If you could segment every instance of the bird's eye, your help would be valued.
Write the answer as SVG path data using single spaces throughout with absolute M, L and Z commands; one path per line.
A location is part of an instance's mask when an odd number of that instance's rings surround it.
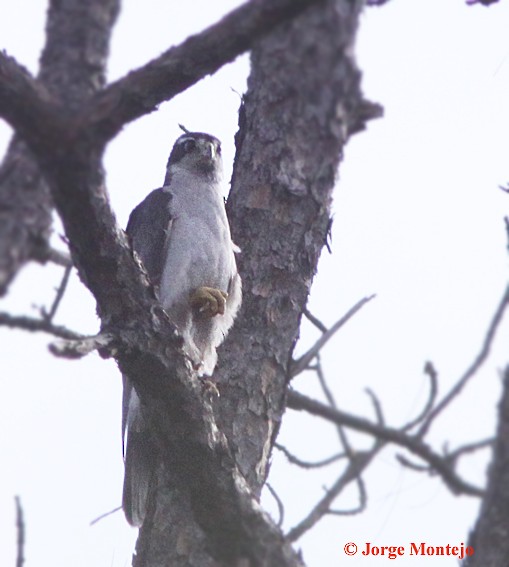
M 183 147 L 184 151 L 187 153 L 195 149 L 196 148 L 196 144 L 195 140 L 189 139 L 184 142 Z
M 216 151 L 218 155 L 221 155 L 221 145 L 219 142 L 217 145 Z

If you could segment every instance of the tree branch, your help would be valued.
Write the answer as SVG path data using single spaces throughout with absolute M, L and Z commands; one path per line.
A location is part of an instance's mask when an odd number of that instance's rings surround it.
M 500 0 L 466 0 L 466 4 L 469 5 L 479 4 L 483 5 L 487 7 L 491 5 L 492 4 L 496 3 Z
M 25 560 L 24 552 L 25 542 L 25 526 L 23 510 L 20 497 L 16 495 L 15 499 L 16 513 L 17 545 L 16 567 L 23 567 Z
M 463 389 L 467 383 L 475 374 L 479 369 L 487 358 L 490 352 L 492 343 L 496 334 L 498 327 L 501 322 L 506 309 L 509 303 L 509 284 L 502 297 L 488 328 L 487 332 L 480 351 L 464 374 L 460 378 L 454 386 L 430 412 L 418 432 L 418 436 L 424 436 L 427 432 L 436 418 L 459 394 Z
M 367 303 L 373 299 L 376 295 L 372 295 L 359 300 L 354 306 L 317 340 L 315 344 L 303 355 L 292 363 L 290 367 L 290 377 L 294 377 L 306 369 L 312 360 L 323 347 L 334 335 L 342 327 Z
M 430 390 L 427 402 L 421 412 L 412 420 L 402 427 L 402 431 L 409 431 L 424 420 L 428 416 L 434 405 L 438 391 L 438 376 L 433 364 L 429 361 L 425 363 L 424 370 L 425 374 L 430 378 Z
M 479 450 L 482 449 L 488 448 L 493 446 L 496 441 L 494 437 L 467 444 L 461 446 L 449 453 L 448 452 L 447 458 L 453 462 L 455 462 L 460 458 L 467 454 L 470 454 Z
M 104 143 L 113 138 L 127 123 L 155 110 L 160 103 L 167 101 L 208 75 L 214 73 L 221 67 L 252 47 L 255 41 L 271 32 L 274 28 L 283 22 L 291 19 L 313 4 L 323 3 L 324 0 L 251 0 L 228 14 L 220 21 L 199 34 L 188 38 L 181 45 L 173 47 L 154 60 L 117 81 L 95 96 L 82 114 L 82 119 L 91 125 Z
M 305 461 L 299 458 L 294 455 L 285 447 L 275 442 L 274 447 L 282 452 L 290 463 L 306 469 L 319 468 L 327 466 L 339 460 L 347 457 L 346 453 L 342 452 L 317 462 L 311 462 Z
M 319 416 L 337 425 L 342 425 L 371 435 L 379 439 L 404 447 L 427 462 L 442 478 L 453 494 L 464 494 L 472 496 L 483 496 L 483 490 L 462 480 L 451 467 L 444 456 L 439 455 L 419 438 L 413 436 L 409 436 L 400 430 L 375 424 L 367 420 L 346 413 L 340 410 L 331 408 L 319 402 L 294 391 L 290 390 L 288 394 L 288 407 L 295 410 L 303 410 L 313 415 Z
M 71 271 L 71 266 L 69 266 L 64 269 L 64 274 L 62 278 L 61 282 L 59 286 L 54 300 L 48 312 L 46 312 L 45 308 L 41 308 L 41 314 L 44 320 L 51 322 L 53 319 L 63 298 L 70 277 Z
M 4 52 L 0 52 L 0 115 L 23 137 L 32 136 L 35 129 L 33 125 L 50 120 L 49 116 L 58 115 L 58 106 L 45 87 L 33 78 L 27 70 Z
M 377 444 L 371 451 L 355 453 L 350 461 L 348 466 L 331 488 L 327 491 L 325 495 L 302 521 L 288 532 L 287 539 L 292 542 L 296 541 L 300 537 L 318 523 L 323 516 L 331 512 L 331 505 L 335 499 L 340 493 L 352 480 L 356 480 L 372 460 L 380 448 Z
M 359 476 L 357 479 L 359 486 L 359 504 L 354 508 L 344 510 L 332 509 L 328 510 L 327 514 L 331 515 L 344 516 L 349 516 L 358 514 L 362 512 L 366 509 L 367 499 L 367 493 L 363 479 Z
M 69 340 L 55 341 L 48 346 L 51 353 L 57 357 L 71 359 L 78 359 L 87 355 L 96 350 L 98 350 L 103 358 L 107 358 L 117 353 L 113 346 L 115 339 L 114 335 L 106 333 L 101 333 L 97 335 L 74 340 Z
M 60 338 L 70 340 L 81 340 L 85 338 L 85 335 L 80 334 L 65 327 L 52 324 L 51 322 L 44 319 L 39 319 L 23 316 L 15 316 L 5 312 L 0 312 L 0 326 L 5 326 L 14 329 L 20 329 L 32 332 L 45 332 Z
M 81 103 L 104 85 L 106 64 L 111 30 L 118 12 L 119 0 L 61 0 L 49 3 L 46 26 L 46 43 L 40 59 L 37 89 L 28 75 L 20 76 L 20 66 L 2 57 L 4 71 L 17 73 L 14 84 L 25 89 L 31 96 L 13 100 L 15 107 L 21 105 L 30 116 L 39 105 L 33 95 L 46 92 L 66 108 L 60 112 L 62 118 L 72 116 Z M 32 154 L 17 134 L 11 142 L 5 159 L 0 169 L 0 296 L 5 294 L 11 281 L 26 262 L 32 259 L 39 261 L 49 259 L 62 261 L 64 257 L 48 255 L 49 241 L 51 230 L 53 205 L 49 189 Z M 32 127 L 38 132 L 39 140 L 51 143 L 53 123 L 36 120 Z M 23 111 L 13 107 L 11 120 L 28 127 L 27 120 L 18 114 Z M 0 89 L 10 89 L 4 82 Z
M 54 263 L 56 265 L 64 267 L 72 267 L 72 261 L 70 255 L 66 252 L 61 251 L 56 249 L 49 246 L 48 243 L 44 243 L 40 248 L 34 247 L 33 254 L 33 259 L 43 264 L 50 262 Z
M 327 327 L 316 317 L 306 308 L 305 308 L 303 312 L 303 315 L 317 328 L 323 333 L 327 332 Z
M 276 503 L 278 510 L 279 518 L 278 516 L 277 525 L 279 527 L 281 527 L 283 523 L 284 519 L 284 506 L 282 501 L 277 493 L 272 486 L 268 483 L 267 482 L 266 486 Z

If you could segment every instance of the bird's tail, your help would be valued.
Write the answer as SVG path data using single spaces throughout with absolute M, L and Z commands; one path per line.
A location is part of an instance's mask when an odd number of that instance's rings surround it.
M 156 464 L 156 450 L 148 431 L 128 431 L 125 458 L 125 470 L 123 490 L 123 500 L 122 505 L 127 521 L 133 526 L 140 527 L 144 520 Z

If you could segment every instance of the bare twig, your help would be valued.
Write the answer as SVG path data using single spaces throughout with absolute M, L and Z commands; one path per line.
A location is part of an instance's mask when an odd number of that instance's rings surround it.
M 277 526 L 280 527 L 282 526 L 284 519 L 284 506 L 282 501 L 275 490 L 274 489 L 269 483 L 265 483 L 269 491 L 276 502 L 278 509 L 278 514 L 279 516 L 277 522 Z
M 429 465 L 424 465 L 419 463 L 415 463 L 406 456 L 401 454 L 396 454 L 396 460 L 402 465 L 414 471 L 419 472 L 433 472 Z
M 323 370 L 321 363 L 321 358 L 319 352 L 316 355 L 316 365 L 314 368 L 318 378 L 320 386 L 323 392 L 328 403 L 331 407 L 336 408 L 337 406 L 336 402 L 331 390 L 328 385 Z
M 49 246 L 50 245 L 46 245 L 41 247 L 35 248 L 33 251 L 33 258 L 34 260 L 43 264 L 50 262 L 63 267 L 72 267 L 73 264 L 70 255 L 66 252 L 58 250 Z
M 93 520 L 91 521 L 89 525 L 92 526 L 96 524 L 100 521 L 121 510 L 123 506 L 119 506 L 108 512 L 104 513 Z
M 470 454 L 479 450 L 493 446 L 495 439 L 493 438 L 486 439 L 464 445 L 459 447 L 446 455 L 447 459 L 448 459 L 455 463 L 457 460 L 465 455 Z
M 288 407 L 297 410 L 303 410 L 337 424 L 369 434 L 381 440 L 404 447 L 427 462 L 442 478 L 453 494 L 465 494 L 473 496 L 483 496 L 483 490 L 463 480 L 450 466 L 443 456 L 436 453 L 420 439 L 414 436 L 410 436 L 401 430 L 375 424 L 365 419 L 357 417 L 337 409 L 331 408 L 326 405 L 294 391 L 290 390 L 288 394 Z
M 315 370 L 319 380 L 320 385 L 330 407 L 338 408 L 331 390 L 328 386 L 321 364 L 320 354 L 317 352 L 316 359 L 316 366 Z M 340 442 L 344 449 L 346 455 L 350 458 L 355 454 L 344 431 L 340 425 L 336 426 L 337 431 Z
M 54 336 L 69 340 L 80 340 L 86 337 L 63 326 L 55 325 L 47 321 L 24 316 L 15 316 L 4 312 L 0 312 L 0 326 L 5 326 L 11 328 L 20 329 L 32 332 L 45 332 Z
M 19 496 L 15 496 L 16 516 L 17 544 L 17 550 L 16 567 L 23 567 L 25 560 L 24 554 L 25 540 L 25 526 L 23 510 L 20 498 Z
M 376 447 L 368 452 L 357 452 L 350 461 L 348 466 L 334 484 L 327 492 L 311 511 L 300 523 L 290 530 L 286 537 L 291 542 L 295 541 L 316 524 L 325 515 L 331 512 L 331 506 L 334 500 L 347 485 L 352 481 L 358 478 L 363 470 L 367 467 L 380 448 Z
M 304 316 L 317 328 L 323 333 L 327 332 L 327 327 L 316 317 L 306 308 L 303 312 Z
M 342 327 L 367 303 L 373 299 L 376 295 L 372 295 L 362 299 L 358 302 L 328 330 L 322 334 L 322 335 L 312 347 L 302 356 L 291 364 L 290 369 L 290 377 L 293 377 L 297 375 L 307 368 L 309 364 L 323 347 L 338 330 Z
M 70 266 L 65 268 L 63 277 L 57 291 L 55 298 L 51 307 L 49 311 L 47 312 L 43 309 L 41 314 L 44 320 L 48 323 L 52 321 L 61 302 L 67 286 L 69 279 L 72 267 Z
M 493 437 L 476 442 L 464 445 L 449 453 L 446 450 L 443 456 L 443 460 L 449 464 L 449 466 L 454 467 L 459 459 L 463 456 L 485 448 L 491 447 L 495 441 Z M 399 454 L 395 457 L 402 465 L 415 471 L 422 472 L 426 472 L 433 474 L 435 471 L 428 465 L 417 464 L 410 460 L 404 455 Z
M 438 415 L 450 404 L 452 400 L 458 396 L 467 383 L 475 374 L 487 358 L 490 352 L 492 343 L 499 325 L 502 320 L 505 310 L 509 302 L 509 286 L 507 286 L 505 291 L 490 324 L 481 349 L 479 353 L 474 360 L 468 369 L 453 387 L 431 411 L 418 432 L 418 436 L 424 436 L 427 432 Z
M 312 462 L 305 461 L 299 458 L 294 455 L 285 447 L 277 443 L 273 444 L 278 450 L 282 452 L 290 463 L 298 466 L 305 469 L 319 468 L 327 466 L 337 461 L 346 457 L 346 453 L 342 452 L 327 458 L 320 461 Z
M 357 478 L 359 489 L 359 504 L 354 508 L 346 510 L 340 510 L 330 509 L 327 514 L 334 515 L 338 515 L 342 516 L 347 515 L 355 515 L 360 513 L 366 509 L 367 499 L 367 493 L 364 482 L 360 474 Z
M 366 388 L 366 392 L 370 398 L 372 402 L 377 420 L 377 423 L 381 426 L 385 426 L 385 421 L 380 400 L 376 395 L 370 388 Z
M 56 341 L 48 345 L 49 350 L 53 355 L 61 358 L 74 359 L 78 359 L 87 355 L 96 350 L 102 350 L 101 354 L 104 356 L 105 352 L 103 351 L 111 350 L 111 346 L 114 339 L 113 335 L 106 333 L 89 337 L 85 337 L 75 340 L 66 340 Z M 112 356 L 111 352 L 109 355 Z
M 498 2 L 500 0 L 466 0 L 466 4 L 469 5 L 480 4 L 485 6 L 489 6 L 490 5 Z
M 106 351 L 111 350 L 112 344 L 114 339 L 113 335 L 105 333 L 92 336 L 82 335 L 63 326 L 54 325 L 51 320 L 39 319 L 23 316 L 14 316 L 4 312 L 0 312 L 0 326 L 4 326 L 15 329 L 20 329 L 32 332 L 44 332 L 63 339 L 49 344 L 48 347 L 51 353 L 58 357 L 72 359 L 82 358 L 94 350 L 105 351 L 101 353 L 104 357 Z M 109 352 L 106 356 L 113 356 Z
M 428 399 L 425 406 L 418 416 L 402 427 L 402 431 L 409 431 L 424 420 L 426 418 L 433 407 L 438 393 L 438 375 L 432 362 L 427 361 L 425 364 L 424 371 L 430 380 L 430 391 Z

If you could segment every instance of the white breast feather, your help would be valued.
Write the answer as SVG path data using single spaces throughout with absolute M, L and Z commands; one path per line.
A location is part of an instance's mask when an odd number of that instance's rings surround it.
M 234 251 L 237 247 L 232 242 L 220 185 L 183 171 L 172 176 L 171 184 L 166 190 L 171 191 L 170 211 L 172 219 L 167 238 L 166 257 L 159 290 L 160 301 L 182 334 L 186 351 L 196 366 L 201 366 L 200 374 L 209 374 L 213 372 L 217 359 L 216 350 L 232 324 L 241 299 L 240 279 L 237 274 Z M 190 294 L 202 286 L 212 287 L 229 293 L 225 313 L 206 320 L 194 318 L 189 303 Z

